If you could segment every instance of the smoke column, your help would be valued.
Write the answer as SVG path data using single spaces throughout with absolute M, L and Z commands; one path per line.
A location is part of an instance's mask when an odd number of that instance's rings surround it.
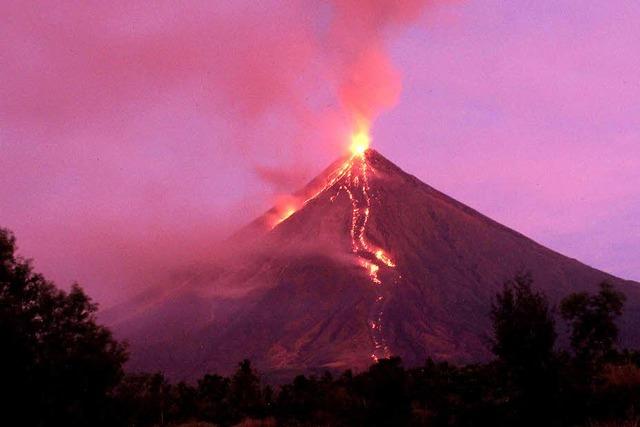
M 421 17 L 426 1 L 255 1 L 166 3 L 114 1 L 110 2 L 4 1 L 0 6 L 3 23 L 0 27 L 0 180 L 1 225 L 15 230 L 22 253 L 36 260 L 36 267 L 62 285 L 78 279 L 99 301 L 106 301 L 154 281 L 160 270 L 212 257 L 211 242 L 260 213 L 279 195 L 297 188 L 317 165 L 319 153 L 330 159 L 348 147 L 347 134 L 360 123 L 367 128 L 374 118 L 397 102 L 401 87 L 400 73 L 391 64 L 385 45 L 394 34 Z

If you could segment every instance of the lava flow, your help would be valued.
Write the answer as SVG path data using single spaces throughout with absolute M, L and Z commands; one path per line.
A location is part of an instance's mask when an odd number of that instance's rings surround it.
M 366 237 L 366 231 L 372 208 L 369 183 L 369 166 L 366 160 L 366 154 L 369 144 L 369 137 L 366 129 L 360 129 L 352 138 L 351 152 L 353 156 L 346 162 L 347 168 L 342 167 L 344 179 L 337 192 L 332 198 L 333 201 L 340 192 L 344 191 L 348 196 L 352 205 L 352 214 L 350 231 L 352 251 L 358 258 L 359 264 L 366 270 L 371 281 L 376 288 L 376 298 L 370 310 L 368 322 L 374 347 L 371 357 L 375 362 L 381 358 L 388 358 L 391 354 L 383 333 L 383 319 L 384 297 L 381 286 L 383 284 L 379 274 L 381 267 L 392 268 L 396 265 L 383 249 L 374 246 Z
M 367 162 L 366 155 L 370 142 L 367 126 L 359 125 L 357 130 L 351 138 L 351 156 L 329 176 L 327 180 L 321 188 L 294 204 L 290 201 L 278 211 L 277 218 L 272 226 L 277 225 L 292 215 L 300 207 L 305 205 L 322 193 L 338 184 L 337 191 L 330 199 L 332 203 L 341 192 L 347 193 L 352 206 L 352 210 L 350 232 L 352 253 L 358 257 L 358 264 L 365 269 L 371 282 L 375 286 L 376 292 L 375 300 L 370 309 L 368 320 L 369 329 L 374 348 L 371 356 L 374 361 L 384 358 L 388 358 L 391 354 L 386 342 L 383 332 L 383 310 L 385 302 L 382 287 L 383 283 L 380 277 L 381 268 L 391 269 L 396 266 L 392 259 L 381 249 L 367 240 L 366 232 L 372 208 L 369 183 L 369 171 L 371 167 Z

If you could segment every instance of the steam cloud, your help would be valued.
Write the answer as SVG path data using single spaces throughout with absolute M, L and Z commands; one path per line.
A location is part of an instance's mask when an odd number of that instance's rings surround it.
M 339 95 L 343 105 L 349 113 L 369 121 L 374 120 L 379 113 L 395 105 L 399 97 L 401 89 L 401 80 L 400 75 L 391 62 L 385 48 L 385 38 L 401 28 L 417 19 L 427 2 L 423 0 L 396 1 L 390 0 L 347 0 L 341 1 L 333 0 L 334 14 L 331 26 L 329 46 L 335 57 L 339 83 Z
M 357 119 L 371 120 L 397 102 L 401 88 L 400 74 L 391 63 L 385 44 L 394 33 L 418 19 L 427 4 L 425 0 L 237 1 L 229 2 L 145 3 L 116 0 L 111 2 L 1 2 L 3 24 L 0 28 L 0 75 L 1 169 L 20 175 L 0 190 L 0 204 L 6 207 L 2 225 L 14 228 L 25 252 L 39 261 L 42 268 L 61 282 L 79 278 L 98 299 L 109 299 L 117 289 L 113 277 L 128 269 L 132 282 L 145 282 L 142 271 L 212 256 L 207 234 L 214 240 L 235 222 L 223 213 L 230 210 L 243 222 L 264 208 L 254 193 L 241 200 L 225 195 L 225 188 L 246 183 L 251 177 L 225 165 L 236 163 L 240 154 L 252 174 L 274 185 L 276 194 L 300 184 L 314 153 L 343 150 L 345 134 Z M 232 177 L 225 182 L 202 183 L 216 166 Z M 41 218 L 25 217 L 24 212 L 47 212 Z M 178 255 L 170 250 L 175 246 L 183 248 Z M 114 291 L 106 286 L 94 282 L 114 284 Z M 186 248 L 199 248 L 191 255 Z
M 400 95 L 401 80 L 386 51 L 385 40 L 399 29 L 417 19 L 426 5 L 427 0 L 332 0 L 325 2 L 298 0 L 284 2 L 268 0 L 261 2 L 233 2 L 211 5 L 207 2 L 176 5 L 158 5 L 155 1 L 139 7 L 120 1 L 79 6 L 64 2 L 35 2 L 29 8 L 18 2 L 4 2 L 0 10 L 7 19 L 3 25 L 1 47 L 8 57 L 2 64 L 3 85 L 0 89 L 0 112 L 2 118 L 15 124 L 17 133 L 25 132 L 27 124 L 35 132 L 67 133 L 90 123 L 106 122 L 107 129 L 119 121 L 136 121 L 137 105 L 168 100 L 163 93 L 177 91 L 193 98 L 200 112 L 231 120 L 233 138 L 225 139 L 225 144 L 243 144 L 240 149 L 253 158 L 255 137 L 248 128 L 276 111 L 285 111 L 296 128 L 327 127 L 327 121 L 360 118 L 372 120 L 382 111 L 393 106 Z M 278 141 L 259 143 L 278 150 L 288 149 L 305 139 L 290 132 Z

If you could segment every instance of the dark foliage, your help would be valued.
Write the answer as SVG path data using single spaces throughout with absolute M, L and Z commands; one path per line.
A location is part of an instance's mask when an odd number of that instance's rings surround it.
M 196 407 L 203 420 L 209 421 L 218 424 L 224 424 L 231 419 L 231 415 L 229 400 L 229 379 L 216 375 L 205 375 L 202 379 L 198 381 L 198 385 L 196 393 L 197 399 Z
M 632 352 L 619 353 L 616 344 L 618 330 L 615 320 L 621 315 L 625 299 L 624 295 L 616 291 L 608 283 L 602 283 L 597 294 L 578 293 L 570 295 L 560 303 L 560 315 L 567 321 L 569 328 L 572 357 L 567 356 L 561 372 L 563 389 L 563 405 L 568 420 L 575 422 L 581 419 L 583 413 L 591 413 L 598 418 L 604 416 L 614 408 L 627 408 L 621 413 L 638 406 L 639 401 L 632 402 L 627 398 L 619 395 L 620 387 L 613 385 L 615 373 L 619 373 L 622 366 L 638 366 L 639 359 L 635 358 L 635 363 L 630 363 L 634 358 Z M 638 394 L 632 390 L 629 390 L 631 395 Z
M 578 293 L 571 295 L 562 301 L 560 309 L 563 318 L 569 323 L 571 330 L 571 346 L 577 360 L 585 364 L 591 364 L 600 365 L 616 354 L 615 350 L 616 340 L 618 336 L 618 328 L 615 322 L 616 318 L 621 315 L 625 299 L 624 294 L 616 291 L 607 283 L 601 283 L 599 293 L 593 296 L 586 293 Z
M 520 275 L 505 284 L 502 292 L 497 295 L 491 310 L 491 317 L 493 328 L 492 350 L 499 360 L 517 376 L 528 376 L 527 372 L 536 373 L 547 370 L 553 358 L 554 346 L 556 338 L 555 323 L 550 313 L 548 301 L 544 295 L 531 289 L 533 279 L 528 275 Z
M 493 328 L 491 347 L 497 359 L 489 363 L 461 366 L 427 360 L 422 367 L 406 369 L 399 358 L 383 359 L 358 375 L 346 370 L 342 375 L 298 376 L 290 383 L 274 388 L 262 384 L 259 375 L 248 360 L 241 361 L 231 378 L 207 373 L 195 384 L 172 384 L 160 373 L 122 375 L 122 365 L 127 357 L 124 347 L 113 339 L 109 331 L 95 322 L 96 307 L 77 285 L 65 293 L 33 271 L 28 261 L 15 257 L 15 241 L 10 232 L 0 229 L 0 339 L 3 345 L 0 357 L 2 425 L 39 426 L 127 426 L 200 425 L 307 426 L 437 426 L 586 425 L 638 420 L 640 401 L 640 353 L 628 350 L 620 351 L 615 347 L 618 331 L 615 321 L 622 311 L 624 296 L 605 283 L 596 295 L 582 293 L 568 296 L 560 305 L 560 314 L 568 322 L 572 353 L 555 349 L 556 332 L 553 313 L 545 296 L 534 290 L 530 276 L 516 276 L 496 297 L 490 311 Z
M 504 375 L 504 383 L 509 399 L 508 410 L 513 424 L 528 425 L 548 424 L 551 419 L 555 418 L 555 411 L 557 371 L 554 348 L 556 338 L 555 325 L 546 296 L 532 290 L 532 278 L 528 275 L 520 275 L 505 284 L 502 292 L 497 295 L 491 310 L 493 330 L 492 352 L 496 355 L 500 370 L 500 375 Z
M 185 405 L 182 411 L 164 411 L 172 417 L 163 421 L 179 423 L 189 420 L 204 420 L 224 427 L 244 422 L 248 425 L 315 426 L 451 426 L 574 425 L 634 418 L 640 400 L 640 356 L 633 351 L 615 352 L 616 330 L 614 320 L 622 310 L 622 300 L 617 292 L 604 284 L 597 295 L 571 295 L 562 302 L 562 313 L 568 319 L 572 337 L 580 337 L 575 355 L 555 349 L 556 333 L 553 312 L 545 296 L 534 290 L 531 278 L 525 275 L 510 280 L 495 298 L 490 314 L 493 325 L 492 349 L 497 358 L 491 363 L 461 366 L 429 360 L 420 368 L 405 369 L 399 358 L 381 360 L 366 371 L 355 375 L 350 370 L 334 378 L 329 372 L 320 377 L 300 375 L 275 390 L 261 386 L 259 376 L 246 360 L 240 363 L 235 374 L 230 378 L 206 374 L 195 389 L 183 384 L 170 387 L 183 389 L 182 393 L 166 392 L 168 396 L 191 396 L 186 399 L 173 397 L 173 406 Z M 148 408 L 149 414 L 129 421 L 128 425 L 150 425 L 148 420 L 158 423 L 159 407 L 146 405 L 143 395 L 137 408 Z M 587 369 L 580 359 L 598 356 L 600 363 L 589 364 Z M 119 396 L 125 401 L 131 397 L 125 393 Z
M 67 292 L 58 289 L 41 275 L 34 273 L 29 262 L 15 256 L 15 239 L 9 231 L 0 228 L 0 340 L 2 347 L 0 354 L 0 401 L 3 417 L 13 420 L 19 425 L 98 425 L 106 420 L 109 404 L 108 393 L 120 380 L 126 355 L 124 347 L 113 339 L 109 330 L 97 324 L 95 318 L 97 308 L 76 284 Z

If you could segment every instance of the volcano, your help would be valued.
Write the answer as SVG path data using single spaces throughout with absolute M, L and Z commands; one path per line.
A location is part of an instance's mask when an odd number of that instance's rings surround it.
M 372 149 L 360 153 L 338 160 L 293 197 L 295 208 L 282 209 L 274 208 L 235 234 L 228 242 L 228 253 L 223 262 L 174 279 L 175 285 L 160 293 L 146 295 L 107 314 L 118 335 L 130 341 L 132 356 L 129 369 L 160 370 L 175 378 L 195 378 L 207 372 L 228 373 L 241 360 L 249 357 L 262 372 L 308 372 L 325 370 L 362 369 L 381 357 L 400 356 L 408 366 L 423 363 L 426 358 L 463 362 L 487 360 L 490 303 L 505 282 L 520 273 L 530 272 L 536 288 L 545 292 L 554 304 L 572 292 L 597 290 L 597 285 L 606 280 L 628 296 L 621 327 L 622 346 L 640 347 L 640 286 L 595 269 L 553 251 L 471 209 L 409 175 Z

